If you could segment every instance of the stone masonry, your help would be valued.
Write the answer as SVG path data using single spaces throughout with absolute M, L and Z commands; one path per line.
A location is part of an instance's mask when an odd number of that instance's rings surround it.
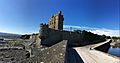
M 50 17 L 48 25 L 49 25 L 49 28 L 57 30 L 63 30 L 63 21 L 64 19 L 62 14 L 61 13 L 63 12 L 59 11 L 58 13 L 51 17 Z
M 64 40 L 50 47 L 37 48 L 33 48 L 32 51 L 32 53 L 34 56 L 24 60 L 18 62 L 23 63 L 65 63 L 65 58 L 67 46 L 67 40 Z
M 58 12 L 58 13 L 51 17 L 50 18 L 48 22 L 48 24 L 45 24 L 41 23 L 40 25 L 40 29 L 38 34 L 36 35 L 38 36 L 34 35 L 31 35 L 35 37 L 36 36 L 36 38 L 31 38 L 33 42 L 34 41 L 36 45 L 36 47 L 38 47 L 42 45 L 47 46 L 51 46 L 63 40 L 68 40 L 68 44 L 71 46 L 75 46 L 84 45 L 92 43 L 95 43 L 99 41 L 95 41 L 91 42 L 93 41 L 88 42 L 87 40 L 82 41 L 84 37 L 84 33 L 80 33 L 69 31 L 67 31 L 63 30 L 63 22 L 64 18 L 61 11 Z

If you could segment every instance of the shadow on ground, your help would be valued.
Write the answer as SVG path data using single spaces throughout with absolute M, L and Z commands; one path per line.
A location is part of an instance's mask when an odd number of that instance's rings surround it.
M 72 48 L 68 48 L 67 53 L 66 62 L 64 63 L 84 63 L 82 59 L 79 55 L 76 50 Z

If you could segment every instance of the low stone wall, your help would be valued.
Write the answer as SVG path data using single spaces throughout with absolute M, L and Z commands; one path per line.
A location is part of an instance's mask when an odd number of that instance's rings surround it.
M 50 47 L 39 48 L 35 49 L 37 48 L 32 49 L 32 51 L 33 57 L 27 59 L 19 62 L 22 63 L 64 63 L 65 61 L 66 50 L 67 44 L 67 40 L 64 40 Z
M 91 49 L 95 49 L 103 52 L 108 52 L 108 51 L 110 47 L 110 43 L 113 41 L 110 39 L 108 40 L 106 40 L 103 44 L 99 44 L 91 48 Z

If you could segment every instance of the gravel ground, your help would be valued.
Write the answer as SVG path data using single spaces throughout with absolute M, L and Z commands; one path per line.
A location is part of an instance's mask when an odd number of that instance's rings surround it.
M 15 63 L 25 59 L 29 57 L 29 52 L 28 52 L 24 50 L 14 50 L 10 49 L 12 50 L 1 50 L 0 53 L 0 61 L 3 62 L 7 62 L 5 63 L 10 62 L 11 62 Z

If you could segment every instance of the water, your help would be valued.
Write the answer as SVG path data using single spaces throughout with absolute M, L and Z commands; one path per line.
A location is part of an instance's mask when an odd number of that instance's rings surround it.
M 14 39 L 8 38 L 4 38 L 4 40 L 16 40 Z
M 108 51 L 108 53 L 115 56 L 120 57 L 120 48 L 113 48 L 111 47 Z

